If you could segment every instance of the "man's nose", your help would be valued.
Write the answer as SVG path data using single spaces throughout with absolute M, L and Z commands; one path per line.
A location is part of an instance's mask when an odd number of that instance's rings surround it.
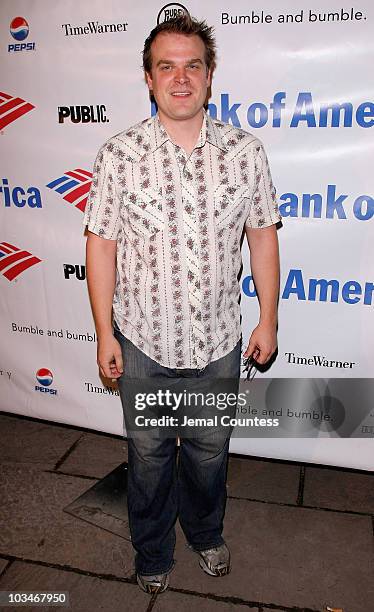
M 186 83 L 189 79 L 187 72 L 185 68 L 180 68 L 176 71 L 175 76 L 175 80 L 180 83 Z

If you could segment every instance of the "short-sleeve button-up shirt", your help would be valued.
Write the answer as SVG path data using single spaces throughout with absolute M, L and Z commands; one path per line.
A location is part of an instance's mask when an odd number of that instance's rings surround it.
M 171 140 L 157 115 L 109 139 L 99 150 L 94 166 L 92 185 L 83 221 L 90 231 L 104 238 L 117 241 L 117 271 L 113 307 L 114 318 L 121 332 L 142 351 L 161 365 L 171 368 L 203 368 L 210 362 L 224 356 L 234 348 L 240 337 L 239 273 L 241 265 L 241 239 L 244 227 L 263 228 L 281 220 L 266 154 L 261 141 L 250 133 L 213 119 L 204 113 L 202 128 L 196 145 L 190 156 Z

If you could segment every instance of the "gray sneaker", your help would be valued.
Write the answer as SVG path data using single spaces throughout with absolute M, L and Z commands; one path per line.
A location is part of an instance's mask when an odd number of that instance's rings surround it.
M 167 589 L 169 585 L 169 575 L 167 574 L 148 576 L 138 574 L 136 575 L 138 584 L 142 590 L 150 594 L 161 593 Z
M 199 555 L 199 566 L 209 575 L 218 577 L 226 575 L 231 571 L 230 558 L 230 552 L 226 544 L 222 544 L 221 546 L 202 551 L 195 550 L 191 545 L 190 548 Z

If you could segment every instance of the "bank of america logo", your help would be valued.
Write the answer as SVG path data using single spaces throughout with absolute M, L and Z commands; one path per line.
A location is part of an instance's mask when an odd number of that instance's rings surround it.
M 64 196 L 63 199 L 70 203 L 83 212 L 85 209 L 92 180 L 92 173 L 79 168 L 67 172 L 62 176 L 54 180 L 45 186 Z
M 14 97 L 4 92 L 0 92 L 0 130 L 11 123 L 30 111 L 35 108 L 35 106 L 18 97 Z
M 7 242 L 0 242 L 0 273 L 11 282 L 14 279 L 27 269 L 41 261 L 38 257 L 34 256 L 29 252 L 21 249 Z

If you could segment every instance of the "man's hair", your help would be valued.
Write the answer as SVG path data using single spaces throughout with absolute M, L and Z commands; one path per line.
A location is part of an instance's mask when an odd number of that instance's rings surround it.
M 158 34 L 163 33 L 173 33 L 182 34 L 187 36 L 196 35 L 201 39 L 205 47 L 205 61 L 207 68 L 213 70 L 215 66 L 216 54 L 216 42 L 213 34 L 214 28 L 207 25 L 206 21 L 199 21 L 193 18 L 189 14 L 185 13 L 174 18 L 165 21 L 156 26 L 150 33 L 145 42 L 142 56 L 143 58 L 143 67 L 144 71 L 150 73 L 152 65 L 151 46 Z

